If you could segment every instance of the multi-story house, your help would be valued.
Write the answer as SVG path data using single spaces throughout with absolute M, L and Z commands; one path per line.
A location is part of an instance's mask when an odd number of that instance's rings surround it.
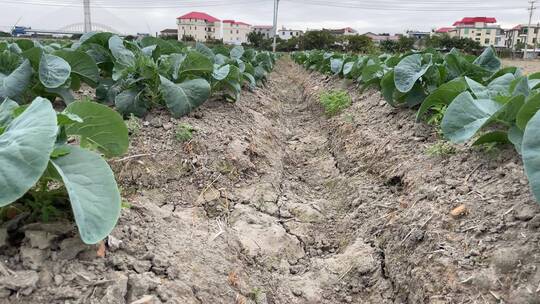
M 257 25 L 252 27 L 252 31 L 256 33 L 260 33 L 262 34 L 264 38 L 273 38 L 274 35 L 273 30 L 273 26 L 269 25 Z
M 304 32 L 301 30 L 297 30 L 287 29 L 284 27 L 281 28 L 283 29 L 278 30 L 278 37 L 284 40 L 288 40 L 294 37 L 298 38 L 298 37 L 302 36 Z
M 221 21 L 218 19 L 205 13 L 199 12 L 191 12 L 177 18 L 178 32 L 178 40 L 181 40 L 185 37 L 192 37 L 197 41 L 205 41 L 209 39 L 221 39 Z
M 537 47 L 540 41 L 540 24 L 531 24 L 530 31 L 527 24 L 520 24 L 509 30 L 506 30 L 506 47 L 513 49 L 521 49 L 526 46 L 531 47 Z
M 469 38 L 479 42 L 483 46 L 505 47 L 505 37 L 504 30 L 499 25 L 495 24 L 498 21 L 492 17 L 466 17 L 461 20 L 457 21 L 453 24 L 457 37 L 465 38 Z
M 442 27 L 438 29 L 433 32 L 437 35 L 447 35 L 451 37 L 453 37 L 457 36 L 457 30 L 453 27 Z
M 333 35 L 339 36 L 342 35 L 346 35 L 344 36 L 351 35 L 358 35 L 358 32 L 352 28 L 348 27 L 340 29 L 322 29 L 328 31 Z
M 222 35 L 223 42 L 229 44 L 235 44 L 239 45 L 243 43 L 248 43 L 248 35 L 252 29 L 251 25 L 246 23 L 233 20 L 223 20 Z

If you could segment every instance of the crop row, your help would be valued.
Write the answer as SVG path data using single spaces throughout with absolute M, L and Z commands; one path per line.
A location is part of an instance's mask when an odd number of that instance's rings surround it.
M 83 241 L 90 244 L 97 243 L 109 234 L 120 216 L 121 198 L 113 173 L 105 159 L 126 154 L 129 145 L 128 130 L 122 116 L 132 115 L 143 116 L 155 106 L 168 108 L 173 116 L 180 117 L 190 112 L 214 95 L 233 101 L 238 99 L 244 86 L 251 89 L 265 81 L 275 62 L 275 56 L 267 52 L 259 52 L 238 46 L 231 49 L 224 47 L 209 48 L 202 44 L 190 47 L 177 42 L 148 37 L 135 41 L 127 41 L 110 33 L 91 33 L 83 35 L 76 43 L 65 46 L 53 43 L 45 45 L 30 40 L 0 41 L 0 165 L 2 169 L 0 176 L 0 221 L 24 215 L 31 220 L 50 220 L 63 217 L 74 218 Z M 75 100 L 73 91 L 80 89 L 84 84 L 95 89 L 97 102 Z M 53 101 L 61 100 L 66 105 L 53 107 Z
M 439 127 L 444 137 L 454 143 L 463 143 L 474 139 L 473 144 L 478 145 L 512 144 L 521 156 L 534 196 L 540 202 L 540 73 L 523 75 L 520 69 L 515 67 L 503 67 L 492 48 L 488 48 L 479 56 L 465 55 L 455 49 L 445 54 L 429 49 L 422 52 L 410 52 L 405 54 L 373 56 L 343 54 L 321 51 L 310 51 L 292 53 L 293 60 L 307 69 L 355 80 L 363 85 L 362 89 L 371 86 L 378 87 L 387 103 L 393 107 L 405 107 L 417 109 L 416 121 L 424 120 Z

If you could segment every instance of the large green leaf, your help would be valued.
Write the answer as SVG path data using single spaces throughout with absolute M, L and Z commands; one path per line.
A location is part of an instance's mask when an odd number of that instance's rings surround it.
M 490 99 L 481 99 L 475 100 L 469 92 L 463 92 L 455 98 L 453 102 L 449 106 L 443 118 L 441 125 L 444 136 L 453 142 L 457 143 L 464 142 L 474 136 L 490 119 L 494 115 L 501 109 L 502 105 Z
M 525 171 L 527 175 L 534 195 L 539 202 L 540 200 L 540 136 L 538 136 L 538 132 L 540 129 L 540 112 L 537 112 L 530 120 L 525 129 L 522 146 L 522 154 Z
M 125 47 L 122 39 L 116 35 L 109 38 L 108 42 L 109 48 L 113 56 L 118 64 L 122 67 L 135 66 L 135 57 L 134 53 Z
M 508 137 L 509 141 L 513 144 L 516 150 L 519 154 L 522 154 L 522 147 L 523 135 L 524 135 L 523 131 L 518 128 L 518 127 L 514 125 L 513 124 L 508 131 Z
M 394 69 L 395 75 L 395 85 L 398 90 L 403 93 L 409 92 L 413 87 L 417 80 L 424 75 L 432 64 L 431 60 L 426 64 L 422 64 L 422 58 L 423 58 L 421 54 L 413 54 L 402 59 L 399 63 Z
M 230 52 L 230 57 L 234 59 L 240 59 L 244 53 L 245 51 L 243 47 L 241 46 L 236 46 L 232 48 Z
M 24 60 L 24 62 L 18 67 L 9 75 L 5 76 L 0 73 L 0 99 L 9 98 L 20 101 L 22 95 L 28 88 L 30 84 L 32 77 L 33 72 L 32 67 L 29 60 Z
M 472 92 L 476 98 L 481 99 L 487 99 L 491 98 L 489 93 L 488 88 L 472 79 L 468 78 L 470 77 L 465 77 L 467 84 Z
M 38 97 L 30 105 L 23 113 L 12 121 L 0 137 L 0 182 L 0 206 L 4 206 L 16 200 L 25 194 L 39 179 L 47 167 L 50 155 L 53 150 L 56 139 L 57 129 L 57 122 L 56 113 L 48 100 Z
M 39 78 L 42 84 L 47 88 L 58 88 L 66 82 L 69 77 L 71 72 L 71 68 L 68 62 L 61 58 L 57 56 L 49 54 L 43 53 L 39 65 Z
M 176 118 L 187 114 L 207 100 L 210 96 L 211 89 L 209 83 L 203 79 L 197 79 L 186 81 L 178 85 L 161 76 L 161 86 L 160 86 L 166 105 Z
M 205 45 L 199 42 L 197 42 L 195 46 L 195 49 L 199 52 L 211 59 L 214 60 L 215 56 L 214 52 L 209 48 Z
M 115 226 L 120 214 L 121 204 L 120 194 L 112 171 L 107 163 L 96 153 L 74 146 L 69 146 L 69 154 L 50 160 L 61 177 L 65 185 L 69 195 L 73 212 L 80 234 L 82 240 L 88 244 L 95 244 L 107 236 Z
M 494 49 L 491 47 L 487 47 L 484 51 L 478 58 L 477 57 L 473 63 L 473 64 L 477 65 L 493 73 L 497 72 L 500 68 L 501 67 L 501 63 L 500 59 L 498 59 Z
M 506 132 L 502 131 L 492 131 L 481 136 L 472 144 L 475 145 L 479 145 L 491 143 L 500 143 L 502 144 L 509 143 L 509 140 Z
M 522 107 L 517 114 L 516 119 L 516 124 L 521 130 L 525 130 L 525 128 L 530 119 L 540 110 L 540 93 L 538 93 L 528 97 L 525 103 Z
M 79 51 L 73 51 L 66 49 L 58 50 L 53 53 L 53 54 L 62 58 L 68 62 L 71 67 L 71 73 L 75 74 L 79 77 L 90 86 L 95 87 L 99 81 L 99 71 L 98 67 L 96 63 L 92 57 L 86 53 Z
M 129 89 L 123 91 L 116 96 L 114 100 L 115 104 L 117 110 L 124 115 L 133 114 L 141 118 L 148 110 L 148 106 L 146 102 L 141 98 L 141 93 L 135 89 Z
M 76 122 L 67 126 L 66 131 L 67 135 L 77 135 L 81 137 L 81 146 L 85 147 L 95 147 L 107 157 L 119 156 L 126 153 L 129 145 L 128 130 L 121 116 L 115 111 L 104 105 L 92 102 L 73 102 L 66 108 L 65 112 L 77 115 L 84 121 Z
M 0 102 L 0 128 L 4 127 L 13 120 L 13 112 L 17 107 L 18 109 L 18 104 L 14 101 L 8 98 L 4 99 L 1 104 Z M 0 134 L 2 133 L 1 131 Z
M 394 101 L 394 94 L 396 90 L 394 79 L 394 72 L 393 70 L 389 72 L 381 79 L 381 90 L 383 97 L 387 102 L 389 104 L 392 106 L 396 106 L 396 105 Z
M 417 113 L 416 117 L 416 121 L 419 121 L 426 112 L 435 105 L 442 104 L 448 105 L 461 93 L 467 89 L 467 84 L 463 77 L 461 77 L 453 80 L 442 85 L 428 96 L 424 101 L 420 107 Z
M 342 73 L 341 72 L 343 68 L 343 63 L 344 65 L 343 59 L 339 58 L 332 58 L 330 61 L 331 69 L 332 73 L 336 75 L 340 73 Z
M 224 79 L 229 75 L 230 69 L 230 64 L 229 66 L 228 64 L 223 66 L 215 68 L 212 74 L 212 77 L 216 80 L 220 81 Z
M 190 74 L 197 75 L 201 75 L 207 73 L 211 73 L 213 70 L 213 61 L 204 55 L 196 51 L 192 51 L 187 54 L 185 59 L 181 62 L 179 74 L 182 75 Z

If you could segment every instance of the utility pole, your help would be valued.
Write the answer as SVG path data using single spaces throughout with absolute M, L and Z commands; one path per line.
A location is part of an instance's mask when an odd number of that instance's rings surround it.
M 524 55 L 524 59 L 528 59 L 527 58 L 528 38 L 530 34 L 531 30 L 531 27 L 532 19 L 534 11 L 537 8 L 533 5 L 536 3 L 536 0 L 530 0 L 529 2 L 530 4 L 530 8 L 528 8 L 529 12 L 529 19 L 526 37 L 525 38 L 525 44 Z
M 274 12 L 273 27 L 273 31 L 274 35 L 273 40 L 273 52 L 276 52 L 276 46 L 277 26 L 278 14 L 279 0 L 274 0 Z
M 92 31 L 91 15 L 90 8 L 90 0 L 83 0 L 84 14 L 84 33 L 87 33 Z
M 534 42 L 534 51 L 536 54 L 536 51 L 538 43 L 539 36 L 540 30 L 540 22 L 538 23 L 537 24 L 537 25 L 535 29 L 536 34 L 536 38 Z

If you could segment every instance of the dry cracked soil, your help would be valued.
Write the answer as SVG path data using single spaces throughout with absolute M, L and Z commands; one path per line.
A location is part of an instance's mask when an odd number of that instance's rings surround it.
M 140 122 L 140 128 L 134 128 L 129 155 L 111 162 L 126 201 L 117 227 L 101 248 L 81 244 L 73 224 L 61 222 L 27 225 L 22 218 L 11 221 L 0 231 L 6 241 L 0 250 L 0 303 L 195 303 L 271 304 L 330 303 L 540 303 L 539 209 L 531 194 L 518 156 L 509 148 L 483 150 L 455 145 L 454 152 L 436 156 L 426 152 L 437 146 L 441 138 L 431 126 L 414 123 L 414 111 L 388 107 L 376 90 L 362 92 L 353 84 L 333 77 L 307 72 L 287 58 L 281 58 L 266 86 L 244 94 L 241 100 L 235 104 L 213 99 L 183 119 L 174 119 L 165 111 L 156 110 Z M 353 105 L 335 117 L 327 118 L 318 102 L 318 92 L 334 88 L 348 89 Z M 177 139 L 177 128 L 187 123 L 195 129 L 192 138 Z

